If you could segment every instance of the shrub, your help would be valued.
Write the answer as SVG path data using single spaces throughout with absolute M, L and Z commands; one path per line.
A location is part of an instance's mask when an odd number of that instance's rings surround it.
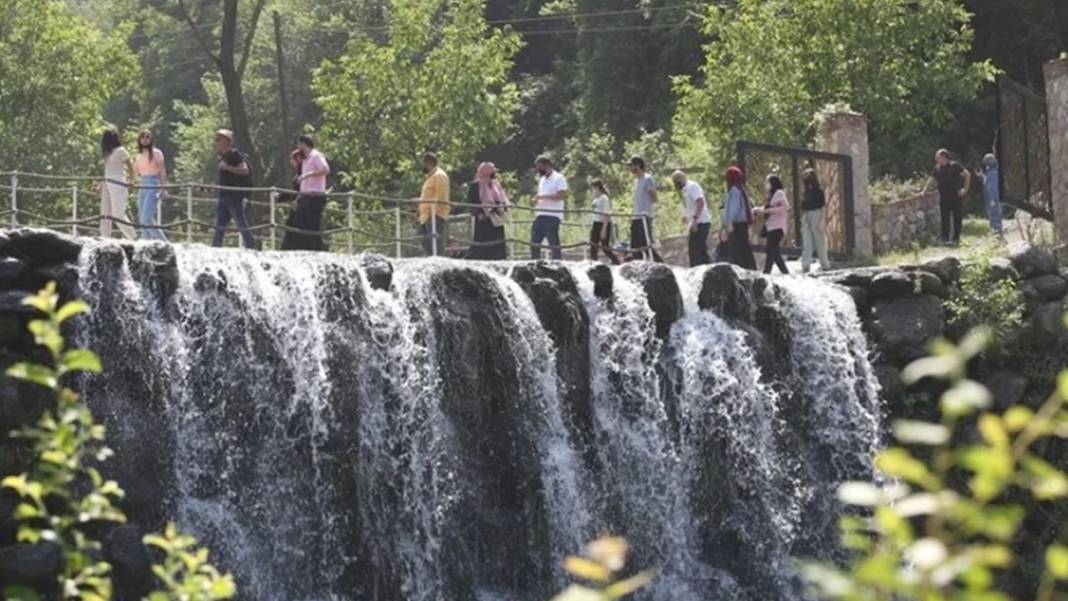
M 595 588 L 580 584 L 573 584 L 551 601 L 610 601 L 624 597 L 646 586 L 655 576 L 655 570 L 646 570 L 626 578 L 621 578 L 620 573 L 625 567 L 628 550 L 628 545 L 625 539 L 617 537 L 604 537 L 590 543 L 587 547 L 585 556 L 570 556 L 565 559 L 564 567 L 572 576 L 594 584 Z
M 990 256 L 982 255 L 963 266 L 959 283 L 945 303 L 949 316 L 949 325 L 954 328 L 965 329 L 982 325 L 990 326 L 992 345 L 998 346 L 1009 338 L 1022 323 L 1024 304 L 1015 282 L 1012 278 L 996 273 Z

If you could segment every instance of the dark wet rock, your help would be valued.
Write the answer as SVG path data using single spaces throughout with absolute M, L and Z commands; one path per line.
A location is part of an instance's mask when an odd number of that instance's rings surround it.
M 129 259 L 131 272 L 133 276 L 155 294 L 161 303 L 166 303 L 177 289 L 179 284 L 179 273 L 176 256 L 172 245 L 160 241 L 155 241 L 135 246 Z
M 143 598 L 150 590 L 152 584 L 151 561 L 146 548 L 142 542 L 143 534 L 140 528 L 134 525 L 120 525 L 111 529 L 103 540 L 104 558 L 111 564 L 115 597 L 116 601 L 135 601 Z
M 863 268 L 831 271 L 826 273 L 821 272 L 816 275 L 821 279 L 845 286 L 852 286 L 866 288 L 870 285 L 874 277 L 892 270 L 888 267 L 865 267 Z
M 1052 301 L 1062 299 L 1068 289 L 1068 282 L 1059 275 L 1045 274 L 1025 279 L 1019 283 L 1018 289 L 1029 302 L 1035 302 Z
M 1009 259 L 998 257 L 990 260 L 990 277 L 992 281 L 1011 280 L 1015 281 L 1020 279 L 1020 275 L 1018 271 Z
M 76 264 L 68 263 L 53 264 L 37 266 L 24 275 L 21 287 L 28 290 L 39 290 L 50 282 L 55 282 L 61 301 L 64 302 L 80 298 L 81 294 L 79 283 L 80 274 Z
M 1023 398 L 1028 386 L 1028 379 L 1019 373 L 1004 371 L 997 371 L 983 378 L 982 382 L 991 393 L 998 407 L 1005 408 L 1019 404 Z
M 927 355 L 929 342 L 943 333 L 945 317 L 941 299 L 931 295 L 920 295 L 873 302 L 871 315 L 868 325 L 874 343 L 890 365 L 901 368 L 914 360 Z
M 72 238 L 44 229 L 21 228 L 7 231 L 8 244 L 6 254 L 35 264 L 50 263 L 72 263 L 77 261 L 81 250 L 81 245 Z
M 0 584 L 20 584 L 30 586 L 40 591 L 54 591 L 56 586 L 56 576 L 62 568 L 62 561 L 59 547 L 51 543 L 40 543 L 36 544 L 17 544 L 0 547 Z
M 1056 274 L 1058 269 L 1057 259 L 1053 251 L 1049 248 L 1036 246 L 1029 246 L 1024 249 L 1013 254 L 1010 259 L 1012 264 L 1023 278 L 1030 278 L 1036 276 L 1048 274 Z
M 706 271 L 699 296 L 698 303 L 700 308 L 704 310 L 712 310 L 722 317 L 726 318 L 746 321 L 750 319 L 754 305 L 752 282 L 748 273 L 744 273 L 733 266 L 728 264 L 716 264 Z
M 921 265 L 922 269 L 935 275 L 946 285 L 954 284 L 959 280 L 961 273 L 961 263 L 959 259 L 955 257 L 945 257 L 940 259 L 928 262 Z
M 10 432 L 36 422 L 44 410 L 54 403 L 54 394 L 46 388 L 33 384 L 2 376 L 0 380 L 0 442 L 5 441 Z M 5 360 L 0 366 L 5 370 L 8 366 L 9 362 Z
M 896 270 L 881 273 L 873 277 L 868 288 L 869 298 L 873 301 L 887 300 L 916 294 L 918 292 L 916 282 L 906 272 Z
M 888 411 L 889 417 L 894 418 L 906 417 L 906 392 L 900 370 L 893 366 L 880 363 L 873 365 L 874 374 L 880 385 L 880 396 Z
M 1038 306 L 1033 312 L 1025 326 L 1024 342 L 1029 346 L 1038 349 L 1050 349 L 1057 346 L 1060 341 L 1067 335 L 1063 321 L 1065 306 L 1061 301 Z
M 359 262 L 365 273 L 369 284 L 374 289 L 387 291 L 391 288 L 394 269 L 392 263 L 385 257 L 378 254 L 366 253 L 359 256 Z
M 0 260 L 0 289 L 10 287 L 16 285 L 20 278 L 27 269 L 27 264 L 23 260 L 11 257 L 2 257 Z
M 843 287 L 853 300 L 859 315 L 863 316 L 867 315 L 870 309 L 869 297 L 867 289 L 859 286 L 843 286 Z
M 603 300 L 611 299 L 613 295 L 613 278 L 611 270 L 607 265 L 596 265 L 587 271 L 588 276 L 594 284 L 594 295 Z
M 625 265 L 620 269 L 620 273 L 623 277 L 642 284 L 648 300 L 649 305 L 656 317 L 657 335 L 665 340 L 670 332 L 671 325 L 682 316 L 683 308 L 683 303 L 680 290 L 673 271 L 666 265 L 642 261 L 634 261 Z
M 926 270 L 916 270 L 909 273 L 914 282 L 918 282 L 918 288 L 921 294 L 927 294 L 942 297 L 947 296 L 947 288 L 942 279 L 935 274 Z

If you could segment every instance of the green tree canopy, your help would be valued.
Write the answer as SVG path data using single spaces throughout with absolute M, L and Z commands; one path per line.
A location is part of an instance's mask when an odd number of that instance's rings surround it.
M 519 96 L 517 87 L 508 80 L 514 58 L 522 45 L 518 35 L 489 27 L 484 19 L 484 0 L 391 0 L 384 11 L 386 24 L 382 37 L 358 33 L 336 60 L 326 61 L 314 77 L 314 89 L 323 112 L 322 138 L 337 159 L 349 168 L 344 181 L 357 187 L 382 189 L 398 177 L 413 172 L 420 152 L 437 150 L 450 165 L 460 167 L 472 161 L 479 150 L 504 139 L 510 132 Z
M 0 4 L 0 164 L 5 169 L 63 172 L 85 172 L 87 167 L 98 163 L 94 158 L 105 107 L 112 97 L 126 90 L 140 74 L 136 58 L 126 45 L 126 30 L 119 29 L 106 36 L 59 0 L 6 0 Z
M 868 116 L 877 135 L 886 134 L 885 139 L 904 139 L 931 127 L 946 126 L 958 105 L 975 97 L 981 83 L 993 73 L 987 62 L 970 63 L 967 58 L 973 36 L 967 12 L 958 0 L 741 0 L 733 7 L 710 6 L 705 23 L 706 32 L 713 41 L 707 44 L 701 82 L 682 76 L 674 81 L 680 103 L 674 119 L 674 138 L 690 164 L 717 165 L 727 160 L 738 137 L 794 144 L 803 143 L 815 113 L 829 103 L 846 103 Z

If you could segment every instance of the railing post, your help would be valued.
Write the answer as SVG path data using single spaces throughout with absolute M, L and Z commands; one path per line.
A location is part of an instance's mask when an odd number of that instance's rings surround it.
M 193 235 L 192 231 L 193 223 L 193 189 L 191 185 L 186 186 L 186 217 L 187 221 L 186 228 L 186 242 L 191 244 L 193 241 Z
M 269 221 L 270 225 L 270 245 L 272 250 L 276 250 L 276 229 L 277 225 L 276 220 L 276 205 L 278 197 L 278 193 L 276 189 L 272 187 L 269 196 L 269 207 L 270 217 Z
M 353 209 L 353 195 L 351 192 L 347 197 L 347 226 L 348 230 L 347 235 L 348 251 L 349 255 L 354 253 L 354 231 L 355 223 Z
M 13 173 L 10 178 L 11 188 L 10 200 L 11 218 L 11 223 L 12 227 L 16 227 L 18 223 L 17 188 L 18 188 L 18 175 Z
M 77 184 L 71 185 L 72 205 L 72 219 L 71 232 L 73 236 L 78 237 L 78 227 L 76 222 L 78 221 L 78 193 Z
M 401 209 L 399 201 L 398 201 L 394 208 L 395 226 L 395 258 L 400 259 L 402 255 L 401 228 Z
M 436 210 L 436 205 L 435 203 L 431 215 L 431 245 L 432 257 L 437 257 L 437 227 L 436 223 L 437 219 Z

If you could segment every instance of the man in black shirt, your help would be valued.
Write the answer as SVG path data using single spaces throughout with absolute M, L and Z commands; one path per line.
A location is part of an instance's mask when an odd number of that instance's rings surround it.
M 216 247 L 222 246 L 225 231 L 232 218 L 242 237 L 244 248 L 258 249 L 258 246 L 250 231 L 244 205 L 246 192 L 242 189 L 252 187 L 251 170 L 244 155 L 233 146 L 233 131 L 221 129 L 216 132 L 215 141 L 216 152 L 220 155 L 218 182 L 220 186 L 214 235 L 212 245 Z
M 947 244 L 959 244 L 961 235 L 963 200 L 970 186 L 971 174 L 957 162 L 952 160 L 948 150 L 941 149 L 936 152 L 935 160 L 936 164 L 929 180 L 925 185 L 922 194 L 926 194 L 931 182 L 936 183 L 940 199 L 941 221 L 941 233 L 942 241 Z M 952 223 L 952 236 L 949 230 Z

